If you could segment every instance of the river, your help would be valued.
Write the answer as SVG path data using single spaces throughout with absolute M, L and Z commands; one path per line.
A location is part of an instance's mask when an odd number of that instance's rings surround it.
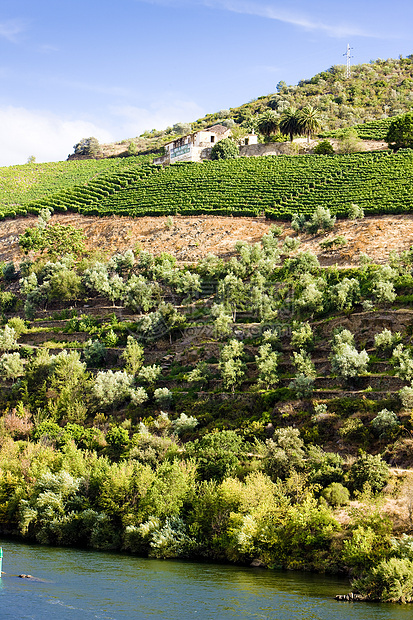
M 3 572 L 0 587 L 0 620 L 139 620 L 143 619 L 178 620 L 228 620 L 232 619 L 247 620 L 411 620 L 413 608 L 409 605 L 337 602 L 333 598 L 335 594 L 349 592 L 348 581 L 335 577 L 289 572 L 280 572 L 223 565 L 176 561 L 160 561 L 113 553 L 103 553 L 73 549 L 46 547 L 5 541 L 1 542 L 4 551 Z M 17 576 L 22 573 L 32 575 L 40 580 L 22 579 Z

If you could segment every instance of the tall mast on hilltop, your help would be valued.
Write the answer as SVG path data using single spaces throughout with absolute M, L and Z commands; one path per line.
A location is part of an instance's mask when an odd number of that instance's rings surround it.
M 342 55 L 345 56 L 347 61 L 346 64 L 346 76 L 345 74 L 346 79 L 349 79 L 351 76 L 351 57 L 352 59 L 351 53 L 351 49 L 349 43 L 347 46 L 347 51 Z

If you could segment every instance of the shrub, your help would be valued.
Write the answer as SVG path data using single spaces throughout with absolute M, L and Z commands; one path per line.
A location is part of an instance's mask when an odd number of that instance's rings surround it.
M 88 138 L 84 138 L 79 141 L 80 142 L 73 146 L 75 155 L 83 155 L 92 157 L 96 157 L 99 154 L 100 148 L 98 140 L 94 137 L 90 137 Z
M 316 376 L 316 372 L 315 367 L 312 361 L 310 356 L 304 349 L 300 349 L 299 353 L 293 351 L 293 365 L 295 366 L 297 373 L 302 374 L 306 377 L 310 378 L 314 380 Z
M 88 367 L 97 368 L 105 364 L 107 353 L 106 347 L 100 341 L 96 340 L 92 341 L 90 338 L 85 344 L 85 347 L 83 351 L 83 356 L 86 363 Z
M 400 344 L 395 347 L 391 360 L 394 366 L 396 376 L 400 377 L 402 379 L 409 381 L 413 380 L 413 360 L 411 356 L 409 351 L 404 348 L 403 344 Z
M 306 222 L 306 218 L 304 213 L 294 213 L 292 218 L 291 225 L 292 228 L 295 232 L 299 232 L 303 230 Z
M 198 424 L 198 420 L 192 416 L 188 416 L 184 413 L 181 413 L 180 417 L 173 421 L 172 424 L 173 428 L 178 435 L 187 431 L 193 430 Z
M 343 506 L 348 504 L 350 500 L 350 494 L 347 488 L 338 482 L 333 482 L 323 490 L 322 495 L 326 500 L 332 507 Z
M 299 430 L 291 427 L 276 429 L 274 433 L 273 438 L 266 441 L 266 452 L 263 462 L 264 468 L 267 474 L 274 480 L 278 478 L 284 479 L 288 477 L 292 472 L 302 470 L 305 465 L 305 459 L 304 444 L 300 436 Z
M 399 427 L 399 421 L 395 413 L 386 409 L 382 409 L 372 421 L 371 424 L 373 432 L 381 437 L 388 435 Z
M 413 145 L 413 112 L 409 112 L 399 116 L 392 120 L 385 139 L 390 149 L 396 150 L 403 148 L 411 148 Z
M 358 302 L 360 297 L 360 288 L 359 281 L 354 278 L 349 279 L 346 276 L 343 280 L 333 287 L 331 291 L 331 299 L 336 308 L 341 311 L 350 311 L 354 304 Z
M 313 150 L 314 154 L 324 155 L 325 154 L 334 154 L 334 149 L 330 141 L 328 140 L 323 140 L 316 145 Z
M 377 566 L 373 566 L 367 573 L 360 578 L 353 581 L 352 585 L 354 589 L 361 593 L 371 600 L 380 600 L 386 602 L 401 602 L 399 603 L 413 602 L 413 561 L 406 558 L 389 558 L 381 561 Z
M 401 338 L 400 332 L 392 333 L 389 329 L 385 329 L 381 332 L 376 334 L 374 338 L 374 343 L 376 348 L 385 353 L 388 353 L 396 344 L 400 342 Z
M 326 231 L 332 230 L 336 221 L 336 217 L 331 215 L 330 209 L 322 207 L 316 207 L 316 208 L 311 217 L 304 225 L 305 230 L 311 234 L 316 234 L 320 229 Z
M 316 484 L 326 487 L 332 483 L 341 482 L 344 476 L 343 465 L 343 461 L 339 454 L 324 451 L 320 446 L 309 446 L 308 451 L 308 458 L 306 464 L 310 482 Z
M 296 397 L 300 399 L 306 398 L 310 398 L 314 391 L 314 379 L 306 376 L 302 373 L 298 373 L 292 381 L 290 382 L 288 387 L 295 392 Z
M 399 391 L 399 395 L 404 409 L 413 409 L 413 386 L 405 386 Z
M 364 209 L 356 204 L 352 203 L 348 209 L 347 212 L 347 217 L 352 220 L 360 219 L 364 218 Z
M 156 403 L 161 406 L 166 406 L 166 407 L 170 405 L 172 400 L 172 393 L 169 389 L 165 387 L 166 388 L 159 388 L 154 391 L 154 398 Z
M 389 476 L 389 470 L 388 466 L 379 455 L 362 454 L 351 467 L 349 473 L 349 481 L 353 491 L 362 491 L 365 484 L 368 484 L 374 494 L 375 493 L 381 491 L 387 483 Z
M 291 334 L 291 347 L 296 348 L 302 349 L 303 348 L 308 349 L 313 345 L 314 337 L 313 331 L 311 325 L 307 322 L 300 322 L 302 323 L 293 322 L 293 326 Z
M 229 159 L 233 159 L 238 157 L 239 151 L 238 147 L 234 141 L 229 138 L 224 138 L 226 139 L 221 140 L 215 144 L 211 151 L 211 160 Z

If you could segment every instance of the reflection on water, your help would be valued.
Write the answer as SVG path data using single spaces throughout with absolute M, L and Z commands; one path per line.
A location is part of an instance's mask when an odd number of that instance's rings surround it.
M 338 602 L 333 597 L 350 589 L 347 581 L 334 577 L 287 572 L 278 572 L 221 565 L 152 560 L 123 555 L 19 544 L 3 541 L 4 556 L 3 569 L 5 573 L 0 583 L 0 620 L 128 620 L 155 619 L 176 620 L 180 619 L 219 620 L 239 619 L 245 620 L 411 620 L 413 610 L 411 606 Z M 45 581 L 35 581 L 17 578 L 20 573 L 30 574 Z

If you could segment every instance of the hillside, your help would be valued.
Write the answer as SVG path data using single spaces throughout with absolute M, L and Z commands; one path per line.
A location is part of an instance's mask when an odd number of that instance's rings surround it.
M 412 209 L 412 184 L 413 154 L 408 150 L 395 154 L 382 152 L 327 156 L 323 155 L 253 157 L 214 162 L 179 164 L 165 168 L 148 164 L 139 157 L 122 160 L 101 160 L 97 162 L 69 162 L 56 173 L 54 166 L 46 166 L 43 178 L 41 164 L 33 170 L 30 166 L 24 167 L 18 180 L 22 188 L 13 194 L 13 176 L 4 168 L 6 189 L 2 210 L 2 216 L 36 213 L 45 208 L 57 211 L 76 211 L 85 215 L 127 215 L 131 216 L 166 215 L 214 215 L 265 216 L 270 219 L 289 219 L 298 212 L 309 216 L 316 207 L 328 208 L 337 216 L 345 216 L 352 203 L 364 209 L 365 214 L 406 213 Z
M 413 55 L 406 58 L 392 59 L 378 59 L 369 63 L 353 65 L 351 69 L 351 78 L 345 79 L 345 65 L 335 65 L 309 78 L 301 80 L 297 85 L 288 85 L 282 81 L 278 84 L 275 92 L 259 96 L 255 99 L 239 106 L 209 114 L 191 123 L 178 124 L 165 130 L 154 130 L 112 145 L 102 145 L 102 155 L 127 153 L 130 143 L 135 144 L 138 151 L 145 151 L 155 148 L 159 149 L 165 143 L 177 137 L 180 130 L 187 131 L 192 127 L 193 131 L 207 127 L 219 122 L 224 122 L 235 128 L 235 136 L 240 135 L 256 127 L 257 116 L 269 109 L 281 113 L 290 106 L 299 108 L 310 104 L 320 110 L 322 123 L 321 132 L 327 132 L 369 123 L 366 127 L 361 127 L 359 135 L 364 139 L 382 139 L 388 118 L 412 110 Z M 385 123 L 375 124 L 383 119 Z
M 213 253 L 224 260 L 236 254 L 235 245 L 238 241 L 257 243 L 271 228 L 273 222 L 260 218 L 214 216 L 175 216 L 171 218 L 153 217 L 134 218 L 129 216 L 94 217 L 77 214 L 65 214 L 57 213 L 51 219 L 52 223 L 70 224 L 86 233 L 86 248 L 90 251 L 96 248 L 109 255 L 139 248 L 158 256 L 165 251 L 181 263 L 193 263 Z M 371 216 L 355 221 L 344 219 L 338 219 L 331 234 L 323 236 L 300 233 L 302 249 L 316 254 L 321 265 L 357 266 L 361 254 L 366 253 L 376 264 L 388 261 L 391 252 L 403 253 L 413 246 L 413 214 L 394 216 Z M 19 263 L 24 257 L 18 242 L 19 235 L 36 222 L 35 216 L 0 221 L 0 261 Z M 280 222 L 283 228 L 280 239 L 295 235 L 288 222 Z M 344 237 L 345 244 L 329 247 L 322 247 L 323 241 Z

